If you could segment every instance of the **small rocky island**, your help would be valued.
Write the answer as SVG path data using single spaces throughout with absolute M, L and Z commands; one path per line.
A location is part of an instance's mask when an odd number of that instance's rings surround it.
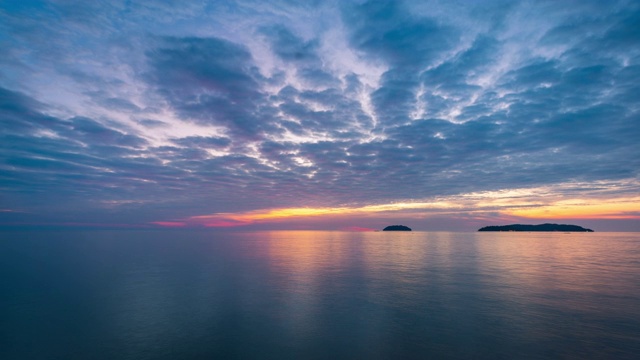
M 479 229 L 478 231 L 508 231 L 531 232 L 593 232 L 593 230 L 581 227 L 582 226 L 563 224 L 556 224 L 544 223 L 546 224 L 532 225 L 520 224 L 516 224 L 500 226 L 486 226 Z
M 406 226 L 402 225 L 391 225 L 384 228 L 383 231 L 412 231 L 412 229 Z

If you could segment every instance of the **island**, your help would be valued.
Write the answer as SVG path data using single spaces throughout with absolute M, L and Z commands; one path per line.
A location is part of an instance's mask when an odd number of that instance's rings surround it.
M 535 225 L 520 224 L 516 224 L 500 226 L 486 226 L 479 229 L 478 231 L 508 231 L 531 232 L 593 232 L 593 230 L 581 227 L 582 226 L 563 224 L 554 224 L 547 223 L 543 224 Z
M 391 225 L 384 228 L 383 231 L 412 231 L 412 229 L 406 226 L 402 225 Z

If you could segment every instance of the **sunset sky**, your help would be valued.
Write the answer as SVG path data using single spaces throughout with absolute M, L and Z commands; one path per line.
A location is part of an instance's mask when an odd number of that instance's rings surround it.
M 398 223 L 420 230 L 473 230 L 486 225 L 553 222 L 577 224 L 599 231 L 640 231 L 640 1 L 261 1 L 20 1 L 0 2 L 0 228 L 16 226 L 287 229 L 370 230 Z

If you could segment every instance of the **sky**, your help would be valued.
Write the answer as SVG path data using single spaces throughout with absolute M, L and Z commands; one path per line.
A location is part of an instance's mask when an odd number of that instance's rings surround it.
M 516 223 L 571 223 L 602 231 L 640 231 L 640 2 L 634 1 L 261 1 L 38 1 L 0 1 L 0 227 L 85 227 L 369 230 L 400 223 L 418 230 L 473 231 L 482 226 Z

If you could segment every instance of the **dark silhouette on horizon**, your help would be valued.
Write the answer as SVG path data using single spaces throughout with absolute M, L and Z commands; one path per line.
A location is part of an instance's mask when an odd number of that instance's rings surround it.
M 402 225 L 391 225 L 384 228 L 383 231 L 412 231 L 412 229 L 406 226 Z
M 595 232 L 591 229 L 584 228 L 576 225 L 562 224 L 554 224 L 546 223 L 544 224 L 535 225 L 521 224 L 516 224 L 500 226 L 486 226 L 479 229 L 478 231 L 509 231 L 532 232 L 555 232 L 559 231 L 564 232 Z

